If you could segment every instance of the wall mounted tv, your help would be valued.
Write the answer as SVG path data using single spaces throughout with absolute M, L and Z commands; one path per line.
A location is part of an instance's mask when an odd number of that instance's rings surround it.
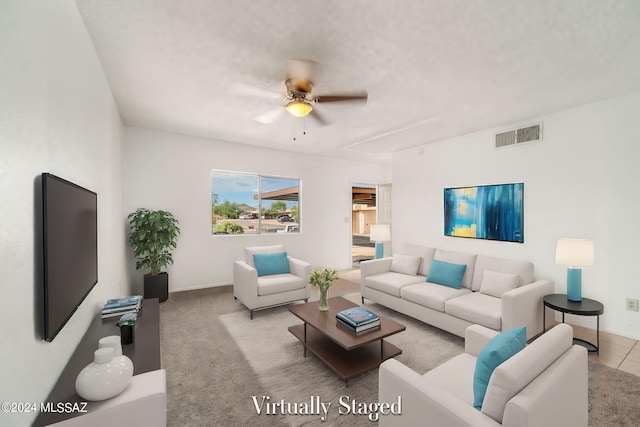
M 43 232 L 44 332 L 44 340 L 52 341 L 98 281 L 97 254 L 97 194 L 68 181 L 48 173 L 42 173 Z

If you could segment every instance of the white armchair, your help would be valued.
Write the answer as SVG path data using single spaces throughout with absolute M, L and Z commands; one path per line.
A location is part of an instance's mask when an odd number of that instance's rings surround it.
M 379 371 L 379 402 L 394 402 L 402 396 L 402 415 L 381 415 L 380 427 L 417 425 L 430 426 L 518 426 L 541 427 L 552 426 L 575 427 L 586 427 L 588 423 L 588 382 L 587 353 L 585 348 L 572 344 L 573 332 L 569 325 L 560 324 L 544 334 L 496 368 L 491 376 L 481 410 L 474 409 L 473 379 L 477 356 L 482 348 L 497 332 L 478 325 L 468 327 L 465 334 L 465 353 L 457 356 L 423 375 L 417 373 L 395 359 L 390 359 L 381 364 Z
M 253 254 L 273 254 L 286 252 L 284 245 L 249 247 L 245 248 L 245 260 L 234 262 L 234 274 L 233 291 L 234 297 L 249 309 L 251 320 L 255 311 L 300 300 L 308 301 L 310 294 L 310 288 L 309 279 L 311 271 L 311 264 L 288 256 L 289 273 L 263 275 L 259 277 L 254 261 Z

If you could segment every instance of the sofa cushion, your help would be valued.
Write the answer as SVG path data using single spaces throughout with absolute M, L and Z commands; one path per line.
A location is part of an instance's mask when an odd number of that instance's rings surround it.
M 496 330 L 500 330 L 502 326 L 501 318 L 502 312 L 502 301 L 498 298 L 477 292 L 470 292 L 465 295 L 446 301 L 444 311 L 448 314 L 470 322 L 478 324 Z
M 421 260 L 420 265 L 418 270 L 418 274 L 425 276 L 428 274 L 435 252 L 435 248 L 426 247 L 417 245 L 409 244 L 401 244 L 399 248 L 398 253 L 406 255 L 420 256 Z
M 457 289 L 433 283 L 425 282 L 403 287 L 400 291 L 400 296 L 404 299 L 415 303 L 441 312 L 445 312 L 445 304 L 448 300 L 455 299 L 472 292 L 465 288 Z
M 516 274 L 510 274 L 497 272 L 489 270 L 484 270 L 482 281 L 480 288 L 481 293 L 493 296 L 501 299 L 503 293 L 516 288 L 520 285 L 520 276 Z
M 451 263 L 459 264 L 463 264 L 467 265 L 462 282 L 462 287 L 471 289 L 472 278 L 474 273 L 475 264 L 477 255 L 465 253 L 441 250 L 442 249 L 437 249 L 434 255 L 434 259 Z
M 472 407 L 474 398 L 473 393 L 473 378 L 476 362 L 476 358 L 466 353 L 462 353 L 443 363 L 424 374 L 423 378 L 437 386 L 437 387 L 450 393 L 466 404 Z
M 398 254 L 394 254 L 390 269 L 390 271 L 410 275 L 416 275 L 421 261 L 421 257 L 417 256 Z
M 435 283 L 446 286 L 452 287 L 456 289 L 460 289 L 466 268 L 466 264 L 460 264 L 450 263 L 434 259 L 431 265 L 431 268 L 427 276 L 426 281 L 431 283 Z
M 401 288 L 424 280 L 424 277 L 393 272 L 386 272 L 367 277 L 365 280 L 365 286 L 369 287 L 394 296 L 399 297 L 401 296 L 400 291 Z
M 573 343 L 573 331 L 570 325 L 560 324 L 543 334 L 517 354 L 496 368 L 489 382 L 481 411 L 501 424 L 506 405 L 512 398 L 536 378 L 569 349 Z
M 485 270 L 509 274 L 516 274 L 520 276 L 520 286 L 534 282 L 534 267 L 533 263 L 526 261 L 514 260 L 478 255 L 475 264 L 475 268 L 473 274 L 471 289 L 475 291 L 479 291 L 482 283 L 483 275 Z
M 495 369 L 524 348 L 526 344 L 526 328 L 522 326 L 504 331 L 487 342 L 478 355 L 473 378 L 474 407 L 479 410 L 482 408 L 483 403 L 490 379 Z
M 304 288 L 306 284 L 303 278 L 290 274 L 273 274 L 275 275 L 270 275 L 258 277 L 257 281 L 258 283 L 258 295 L 261 296 L 275 294 L 300 289 Z
M 247 247 L 244 249 L 245 255 L 245 262 L 252 267 L 255 267 L 254 259 L 253 258 L 253 254 L 260 253 L 272 253 L 285 252 L 285 245 L 272 245 L 270 246 L 261 246 Z
M 270 275 L 290 273 L 289 261 L 286 252 L 280 252 L 276 253 L 261 253 L 253 254 L 254 262 L 257 272 L 258 277 Z

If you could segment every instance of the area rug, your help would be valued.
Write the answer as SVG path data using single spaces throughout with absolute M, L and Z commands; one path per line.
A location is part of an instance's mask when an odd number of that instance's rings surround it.
M 311 406 L 311 401 L 329 404 L 325 422 L 321 419 L 325 412 L 320 408 L 320 415 L 282 415 L 274 416 L 293 426 L 318 426 L 323 425 L 366 426 L 372 424 L 368 414 L 352 415 L 353 403 L 374 403 L 378 401 L 378 375 L 376 369 L 345 383 L 334 372 L 315 356 L 303 357 L 303 345 L 287 330 L 288 326 L 300 324 L 300 320 L 288 311 L 288 307 L 281 307 L 261 313 L 259 318 L 251 321 L 245 313 L 231 313 L 223 315 L 220 319 L 259 378 L 265 392 L 256 397 L 259 405 L 265 395 L 265 402 L 307 402 Z M 463 351 L 464 340 L 375 304 L 369 304 L 369 308 L 380 314 L 393 318 L 406 326 L 407 330 L 386 339 L 404 351 L 397 359 L 419 372 L 425 372 Z M 256 412 L 253 396 L 247 396 L 244 410 Z M 359 294 L 352 294 L 344 297 L 358 303 Z
M 278 415 L 273 417 L 293 426 L 318 426 L 322 425 L 349 426 L 372 425 L 367 415 L 340 414 L 347 411 L 342 402 L 378 402 L 378 375 L 376 369 L 349 382 L 347 386 L 330 368 L 314 356 L 304 357 L 302 344 L 286 330 L 289 326 L 301 323 L 286 307 L 281 307 L 262 314 L 257 323 L 248 319 L 245 313 L 232 313 L 221 316 L 220 319 L 259 378 L 265 392 L 255 397 L 260 404 L 264 396 L 265 402 L 312 402 L 331 403 L 327 416 L 328 423 L 321 420 L 319 415 Z M 640 389 L 639 378 L 590 361 L 590 391 L 589 396 L 590 426 L 640 426 L 640 405 L 637 398 Z M 377 313 L 389 317 L 405 325 L 407 330 L 386 339 L 402 349 L 403 353 L 395 358 L 417 372 L 424 373 L 465 350 L 463 339 L 374 303 L 364 305 Z M 255 402 L 248 396 L 244 410 L 256 412 Z M 344 297 L 359 305 L 360 294 L 349 294 Z

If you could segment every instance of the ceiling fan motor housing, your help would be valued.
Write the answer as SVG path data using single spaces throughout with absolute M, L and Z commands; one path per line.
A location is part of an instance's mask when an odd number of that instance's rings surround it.
M 295 100 L 309 100 L 311 99 L 310 95 L 313 85 L 311 81 L 306 79 L 302 79 L 288 78 L 285 83 L 287 89 L 287 93 L 289 98 Z

